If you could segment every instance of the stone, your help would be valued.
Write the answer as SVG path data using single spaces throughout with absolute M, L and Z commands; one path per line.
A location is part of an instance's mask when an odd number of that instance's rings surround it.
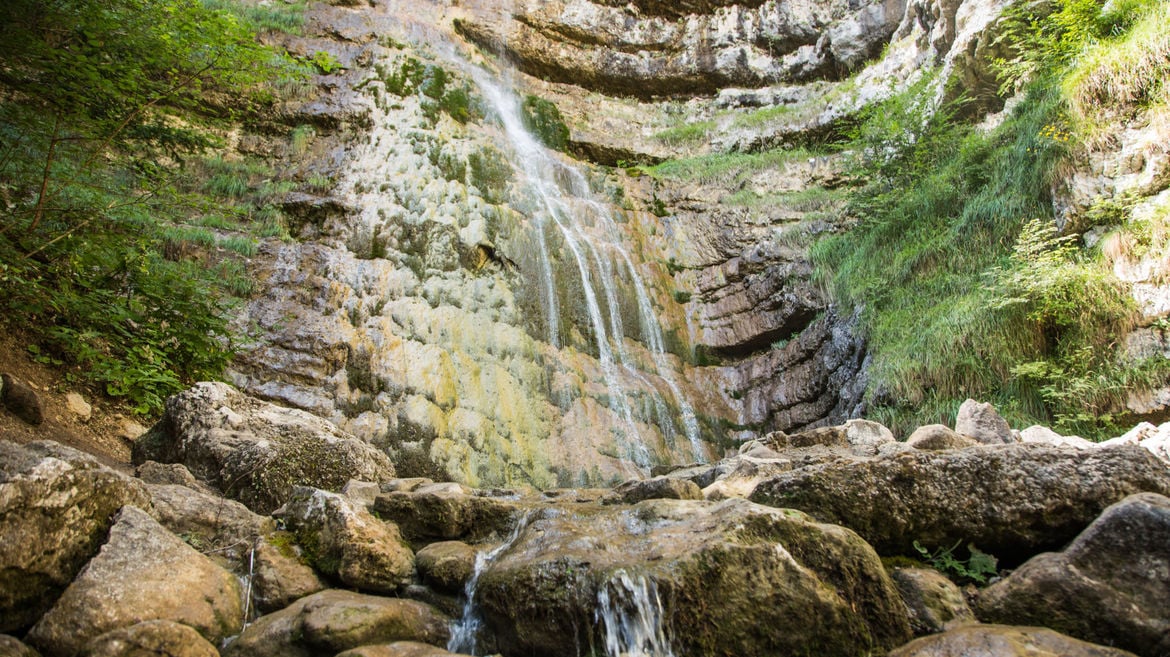
M 880 652 L 909 640 L 910 632 L 902 602 L 873 550 L 851 530 L 820 523 L 797 511 L 772 509 L 737 499 L 718 502 L 654 499 L 629 507 L 581 505 L 570 512 L 537 513 L 480 574 L 477 598 L 502 653 L 569 657 L 587 652 L 589 646 L 605 645 L 598 623 L 580 621 L 596 618 L 600 593 L 620 601 L 640 597 L 652 606 L 658 591 L 669 600 L 669 614 L 660 607 L 643 611 L 660 615 L 676 655 L 728 654 L 741 655 L 796 654 L 815 644 L 823 655 Z
M 382 492 L 382 488 L 378 483 L 372 482 L 364 482 L 355 480 L 351 480 L 342 488 L 341 493 L 350 498 L 352 502 L 366 508 L 372 507 L 377 496 Z
M 610 503 L 633 504 L 648 499 L 687 499 L 692 500 L 703 499 L 703 493 L 699 486 L 692 481 L 664 476 L 643 480 L 629 480 L 616 487 L 606 501 Z
M 363 590 L 384 593 L 392 593 L 408 584 L 414 572 L 414 555 L 403 541 L 396 525 L 378 519 L 340 494 L 300 486 L 295 488 L 289 501 L 275 515 L 284 521 L 304 549 L 307 560 L 324 574 L 337 577 L 345 584 Z
M 393 643 L 359 647 L 338 654 L 337 657 L 453 657 L 454 654 L 432 645 L 416 642 L 397 642 Z
M 0 657 L 41 657 L 39 653 L 35 650 L 14 637 L 0 633 Z
M 974 439 L 960 434 L 941 424 L 927 425 L 917 428 L 906 440 L 907 445 L 916 449 L 932 451 L 936 451 L 965 448 L 980 444 Z
M 940 452 L 916 451 L 866 459 L 838 459 L 783 473 L 760 483 L 750 497 L 755 502 L 805 511 L 821 521 L 844 525 L 859 533 L 882 554 L 914 554 L 914 540 L 931 549 L 966 541 L 1006 562 L 1020 562 L 1042 551 L 1059 548 L 1083 530 L 1107 506 L 1137 492 L 1170 493 L 1170 469 L 1137 445 L 1081 451 L 1018 443 L 1009 445 L 983 445 Z
M 275 523 L 271 518 L 253 513 L 241 503 L 215 496 L 186 486 L 169 484 L 165 485 L 147 484 L 152 502 L 152 515 L 166 528 L 203 552 L 213 552 L 241 563 L 258 537 L 275 530 Z
M 196 479 L 186 467 L 179 463 L 164 464 L 153 461 L 147 461 L 137 466 L 135 472 L 137 477 L 147 484 L 170 485 L 177 485 L 184 486 L 198 490 L 207 490 L 204 486 Z
M 23 421 L 31 425 L 41 425 L 44 421 L 44 412 L 41 400 L 37 392 L 27 383 L 5 372 L 0 377 L 3 385 L 0 389 L 0 404 Z
M 168 657 L 219 657 L 219 651 L 192 627 L 168 620 L 153 620 L 110 631 L 95 638 L 89 642 L 81 653 L 81 657 L 155 657 L 161 655 Z
M 151 459 L 163 463 L 182 463 L 197 477 L 259 513 L 270 513 L 286 501 L 294 486 L 305 485 L 337 491 L 351 479 L 377 481 L 394 477 L 393 465 L 385 454 L 341 431 L 328 422 L 299 410 L 283 408 L 244 395 L 225 383 L 202 383 L 168 399 L 163 417 L 148 433 L 135 442 L 132 457 L 136 465 Z
M 940 633 L 957 626 L 977 622 L 974 614 L 958 586 L 937 571 L 927 568 L 895 568 L 891 573 L 891 577 L 908 609 L 911 628 L 916 636 Z
M 374 510 L 379 516 L 397 524 L 404 537 L 413 544 L 432 542 L 438 540 L 463 540 L 478 542 L 494 535 L 506 535 L 521 511 L 520 505 L 509 499 L 474 494 L 470 489 L 457 485 L 432 484 L 420 486 L 409 492 L 397 491 L 380 495 L 375 500 Z
M 65 401 L 67 410 L 83 422 L 88 422 L 92 415 L 92 406 L 79 394 L 75 392 L 70 392 L 66 394 Z
M 237 579 L 165 529 L 145 512 L 133 506 L 124 506 L 117 516 L 106 543 L 66 590 L 54 606 L 29 632 L 27 640 L 49 657 L 65 657 L 77 654 L 91 640 L 107 632 L 148 620 L 170 620 L 192 627 L 214 645 L 239 632 L 243 622 L 242 593 Z
M 970 437 L 983 444 L 999 444 L 1016 442 L 1011 432 L 1011 428 L 990 403 L 981 403 L 968 398 L 959 408 L 955 421 L 955 432 Z
M 710 500 L 720 500 L 734 497 L 745 498 L 749 496 L 760 481 L 792 469 L 793 465 L 790 460 L 778 458 L 754 458 L 750 456 L 742 455 L 721 462 L 720 467 L 715 480 L 702 489 L 704 498 Z
M 864 456 L 875 456 L 882 445 L 890 444 L 895 442 L 895 438 L 888 428 L 877 422 L 861 419 L 851 419 L 844 424 L 844 431 L 846 439 L 853 453 Z
M 34 442 L 22 446 L 0 439 L 0 631 L 9 632 L 29 627 L 49 609 L 89 559 L 96 554 L 112 523 L 112 516 L 125 504 L 149 507 L 149 494 L 141 483 L 102 465 L 91 456 L 50 441 Z
M 461 593 L 473 572 L 477 555 L 476 549 L 460 541 L 442 541 L 428 545 L 416 554 L 416 562 L 420 578 L 425 582 L 442 591 L 450 593 Z
M 1058 447 L 1085 449 L 1094 447 L 1098 445 L 1078 436 L 1063 436 L 1048 428 L 1038 425 L 1034 425 L 1020 431 L 1020 438 L 1022 442 L 1048 445 Z
M 1120 649 L 1091 644 L 1058 633 L 1047 628 L 1033 627 L 1017 627 L 1001 625 L 974 625 L 956 628 L 940 634 L 919 638 L 889 653 L 889 657 L 1133 657 L 1132 653 Z
M 980 592 L 975 609 L 981 619 L 992 622 L 1038 623 L 1086 641 L 1117 646 L 1147 657 L 1155 657 L 1170 653 L 1170 499 L 1154 493 L 1135 494 L 1109 507 L 1062 552 L 1040 554 L 1016 569 L 1010 576 Z
M 445 645 L 449 635 L 448 618 L 426 604 L 412 600 L 379 597 L 338 590 L 326 590 L 301 599 L 284 609 L 261 617 L 251 624 L 223 653 L 224 657 L 275 657 L 329 655 L 363 646 L 401 641 L 411 641 Z
M 147 429 L 133 419 L 123 417 L 117 422 L 116 429 L 116 436 L 128 442 L 136 441 L 146 433 Z
M 328 588 L 312 568 L 305 563 L 305 558 L 295 543 L 294 537 L 286 532 L 275 532 L 256 542 L 253 556 L 252 601 L 261 613 L 271 613 L 287 607 L 297 600 Z

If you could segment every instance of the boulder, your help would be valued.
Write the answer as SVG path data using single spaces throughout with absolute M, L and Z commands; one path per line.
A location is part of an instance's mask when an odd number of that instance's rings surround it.
M 792 469 L 792 462 L 786 459 L 757 458 L 741 455 L 721 462 L 719 472 L 715 481 L 703 488 L 704 499 L 718 500 L 736 497 L 744 498 L 748 497 L 760 481 Z
M 80 657 L 154 657 L 162 655 L 168 657 L 219 657 L 219 653 L 213 645 L 191 627 L 170 620 L 153 620 L 110 631 L 91 640 L 82 652 Z
M 22 446 L 0 439 L 0 631 L 12 631 L 29 627 L 49 609 L 89 559 L 97 553 L 118 509 L 127 504 L 149 507 L 150 497 L 141 483 L 102 465 L 90 456 L 50 441 L 32 443 Z
M 1016 622 L 1041 624 L 1086 641 L 1118 646 L 1148 657 L 1170 654 L 1170 498 L 1148 493 L 1131 496 L 1110 507 L 1062 552 L 1041 554 L 1022 565 L 1008 577 L 984 590 L 977 600 L 976 609 L 979 618 L 993 622 Z
M 32 425 L 41 425 L 44 420 L 44 411 L 39 395 L 30 385 L 12 375 L 5 373 L 0 376 L 1 385 L 0 390 L 0 404 L 9 411 L 25 422 Z
M 699 486 L 690 480 L 661 476 L 643 480 L 629 480 L 617 486 L 605 501 L 609 503 L 616 503 L 633 504 L 648 499 L 675 499 L 692 500 L 703 499 L 703 493 Z
M 427 543 L 439 540 L 465 540 L 477 542 L 495 535 L 507 535 L 522 507 L 514 500 L 477 493 L 459 484 L 439 483 L 422 485 L 409 491 L 400 490 L 379 495 L 375 501 L 374 510 L 379 516 L 397 524 L 405 538 L 413 544 Z
M 444 541 L 430 544 L 416 553 L 416 561 L 419 574 L 423 581 L 443 591 L 451 593 L 461 593 L 474 570 L 478 550 L 461 541 Z
M 215 496 L 181 485 L 163 485 L 147 484 L 153 507 L 152 515 L 167 529 L 181 537 L 198 550 L 205 552 L 215 552 L 233 560 L 240 560 L 249 550 L 258 537 L 275 530 L 275 524 L 271 518 L 255 514 L 241 503 Z
M 92 415 L 92 406 L 79 394 L 75 392 L 66 393 L 65 401 L 67 410 L 83 422 L 88 422 Z
M 933 424 L 917 428 L 906 440 L 906 445 L 920 450 L 935 451 L 954 449 L 961 449 L 981 444 L 972 438 L 962 435 L 941 424 Z
M 0 657 L 41 657 L 39 653 L 35 650 L 14 637 L 8 635 L 0 634 Z
M 1091 644 L 1066 636 L 1045 628 L 995 625 L 971 625 L 950 630 L 944 633 L 920 638 L 890 652 L 888 657 L 1133 657 L 1132 653 L 1120 649 Z
M 328 588 L 312 568 L 307 565 L 291 534 L 284 532 L 275 532 L 256 542 L 252 565 L 252 601 L 261 613 L 269 613 L 283 609 L 299 599 Z
M 224 652 L 224 657 L 275 657 L 329 655 L 363 646 L 401 641 L 415 641 L 444 646 L 449 636 L 448 619 L 428 605 L 417 601 L 373 596 L 338 590 L 326 590 L 299 600 L 284 610 L 263 616 L 250 625 Z
M 846 439 L 853 453 L 864 456 L 874 456 L 883 445 L 894 443 L 895 439 L 892 432 L 882 424 L 872 421 L 861 419 L 853 419 L 846 422 L 843 427 Z
M 143 511 L 133 506 L 125 506 L 117 516 L 106 543 L 67 589 L 55 605 L 29 632 L 28 641 L 50 657 L 65 657 L 76 654 L 93 639 L 109 631 L 130 626 L 145 620 L 171 620 L 192 627 L 214 645 L 239 631 L 243 621 L 242 595 L 237 579 L 169 532 Z
M 440 648 L 423 643 L 404 641 L 400 642 L 360 647 L 340 653 L 336 657 L 454 657 L 454 654 Z
M 606 631 L 614 641 L 618 626 L 640 601 L 641 623 L 661 622 L 666 636 L 673 637 L 672 653 L 681 657 L 716 654 L 760 655 L 800 653 L 815 645 L 821 654 L 859 654 L 883 651 L 910 638 L 905 609 L 874 551 L 852 532 L 839 526 L 820 524 L 801 512 L 768 508 L 737 499 L 718 502 L 655 499 L 629 507 L 583 505 L 569 511 L 549 510 L 528 521 L 512 543 L 487 564 L 478 581 L 477 599 L 503 653 L 570 657 L 589 651 L 589 646 L 606 645 Z
M 891 577 L 908 609 L 911 628 L 917 636 L 939 633 L 956 626 L 977 622 L 963 592 L 950 580 L 935 570 L 927 568 L 895 568 L 891 573 Z
M 351 479 L 378 481 L 394 477 L 394 468 L 387 456 L 370 445 L 354 438 L 328 422 L 303 411 L 281 407 L 244 395 L 225 383 L 200 383 L 190 389 L 168 399 L 163 417 L 150 431 L 135 442 L 132 457 L 135 465 L 151 460 L 167 463 L 182 463 L 197 477 L 257 512 L 267 514 L 283 504 L 296 484 L 337 491 Z
M 180 485 L 199 490 L 210 491 L 207 487 L 203 486 L 186 467 L 179 463 L 164 464 L 153 461 L 147 461 L 137 466 L 135 472 L 136 476 L 144 482 L 149 484 L 168 485 Z
M 1018 443 L 1009 445 L 980 445 L 965 449 L 936 452 L 915 451 L 867 459 L 839 459 L 783 473 L 760 483 L 750 497 L 753 501 L 778 507 L 804 510 L 821 521 L 844 525 L 858 532 L 882 554 L 914 554 L 914 540 L 930 548 L 968 541 L 1008 563 L 1018 563 L 1041 551 L 1058 548 L 1073 538 L 1109 505 L 1137 492 L 1170 493 L 1170 468 L 1136 445 L 1080 451 Z
M 1038 425 L 1033 425 L 1020 432 L 1021 441 L 1027 443 L 1035 443 L 1058 447 L 1078 448 L 1083 449 L 1094 447 L 1098 445 L 1078 436 L 1063 436 L 1048 428 Z
M 363 590 L 386 593 L 392 593 L 410 582 L 414 569 L 414 555 L 403 541 L 396 525 L 379 520 L 362 507 L 356 506 L 345 496 L 307 487 L 295 487 L 289 502 L 274 515 L 282 519 L 304 549 L 308 561 L 324 574 L 336 577 L 347 585 Z
M 990 403 L 981 403 L 968 398 L 960 407 L 956 416 L 955 425 L 955 432 L 967 436 L 983 444 L 1001 444 L 1017 442 L 1008 423 L 996 411 Z

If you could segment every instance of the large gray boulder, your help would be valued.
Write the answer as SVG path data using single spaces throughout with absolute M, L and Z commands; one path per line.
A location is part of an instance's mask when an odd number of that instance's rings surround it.
M 326 590 L 299 600 L 287 608 L 257 619 L 224 652 L 224 657 L 309 657 L 317 655 L 331 655 L 362 646 L 402 641 L 412 641 L 444 646 L 449 636 L 449 619 L 428 605 L 417 601 L 373 596 L 338 590 Z
M 236 578 L 169 532 L 143 511 L 132 506 L 122 508 L 110 530 L 108 541 L 67 589 L 54 606 L 29 632 L 27 640 L 49 657 L 68 657 L 78 654 L 90 641 L 107 632 L 133 625 L 145 620 L 170 620 L 192 627 L 213 645 L 240 631 L 243 621 L 242 592 Z
M 880 554 L 915 554 L 914 540 L 931 549 L 967 541 L 1005 561 L 1021 561 L 1041 551 L 1059 548 L 1073 538 L 1109 505 L 1137 492 L 1170 493 L 1170 469 L 1148 452 L 1135 445 L 1080 451 L 1017 443 L 1010 445 L 986 445 L 940 452 L 914 451 L 867 459 L 839 459 L 783 473 L 760 483 L 750 497 L 753 501 L 777 507 L 803 510 L 821 521 L 843 525 L 861 534 Z
M 995 625 L 973 625 L 953 629 L 944 633 L 921 638 L 890 652 L 888 657 L 1133 657 L 1132 653 L 1120 649 L 1091 644 L 1066 636 L 1045 628 Z
M 981 403 L 971 399 L 966 399 L 960 407 L 957 413 L 955 423 L 955 432 L 967 436 L 983 444 L 1000 444 L 1018 442 L 1006 420 L 1002 418 L 990 403 Z
M 182 463 L 196 476 L 214 486 L 227 496 L 240 501 L 258 513 L 267 514 L 283 504 L 295 485 L 306 485 L 329 490 L 339 490 L 351 479 L 378 481 L 395 477 L 393 465 L 385 454 L 339 429 L 329 422 L 300 410 L 284 408 L 252 398 L 223 383 L 204 382 L 168 399 L 163 417 L 150 431 L 135 442 L 132 457 L 135 465 L 151 459 L 162 463 Z
M 641 601 L 642 621 L 660 622 L 678 657 L 717 654 L 751 655 L 796 654 L 815 646 L 821 654 L 860 654 L 883 651 L 911 638 L 904 607 L 875 553 L 853 531 L 816 522 L 801 512 L 768 508 L 739 499 L 713 502 L 655 499 L 631 507 L 591 506 L 546 512 L 528 522 L 510 545 L 488 564 L 478 581 L 478 599 L 502 653 L 573 657 L 605 641 L 605 633 L 616 634 L 619 619 Z M 599 626 L 595 619 L 599 612 L 606 621 Z
M 127 504 L 149 507 L 149 495 L 141 483 L 102 465 L 90 456 L 50 441 L 32 443 L 22 446 L 0 439 L 0 633 L 29 627 L 48 610 L 85 564 L 98 550 L 118 509 Z
M 219 657 L 217 649 L 194 629 L 186 625 L 169 620 L 153 620 L 110 631 L 91 640 L 82 652 L 80 657 Z
M 1008 577 L 981 592 L 975 609 L 983 620 L 1044 625 L 1081 639 L 1121 647 L 1147 657 L 1170 655 L 1170 499 L 1156 494 L 1136 494 L 1110 507 L 1062 552 L 1041 554 L 1022 565 Z
M 297 487 L 286 505 L 275 514 L 283 520 L 305 550 L 308 561 L 321 573 L 339 578 L 346 585 L 371 592 L 392 593 L 410 583 L 414 569 L 414 554 L 404 542 L 396 525 L 380 520 L 342 495 L 307 487 Z

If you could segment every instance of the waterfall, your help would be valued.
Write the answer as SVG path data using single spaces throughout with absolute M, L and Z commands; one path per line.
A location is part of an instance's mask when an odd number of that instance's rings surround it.
M 624 343 L 624 328 L 619 308 L 617 282 L 619 270 L 628 275 L 636 296 L 640 334 L 652 356 L 657 373 L 673 396 L 681 418 L 681 424 L 696 460 L 706 461 L 695 412 L 676 381 L 665 350 L 665 341 L 645 284 L 626 246 L 622 232 L 607 206 L 595 198 L 582 171 L 551 154 L 524 126 L 517 96 L 476 66 L 464 66 L 502 123 L 516 161 L 540 207 L 535 225 L 549 344 L 560 347 L 560 319 L 546 229 L 556 232 L 563 242 L 580 279 L 584 305 L 595 340 L 602 377 L 608 391 L 609 407 L 620 419 L 625 431 L 624 458 L 643 469 L 651 465 L 650 451 L 638 428 L 622 376 L 642 381 L 651 394 L 664 437 L 672 441 L 674 426 L 661 396 L 632 363 Z
M 518 539 L 529 521 L 530 516 L 527 514 L 522 517 L 504 542 L 492 549 L 478 552 L 474 564 L 473 571 L 464 588 L 464 603 L 460 618 L 452 623 L 450 637 L 446 648 L 449 652 L 470 655 L 478 655 L 478 637 L 483 625 L 483 619 L 478 605 L 475 600 L 479 579 L 488 566 L 501 554 L 511 547 Z
M 601 627 L 607 657 L 675 657 L 665 634 L 662 604 L 655 583 L 641 575 L 635 577 L 622 570 L 618 570 L 607 584 L 598 591 L 598 607 L 594 615 Z

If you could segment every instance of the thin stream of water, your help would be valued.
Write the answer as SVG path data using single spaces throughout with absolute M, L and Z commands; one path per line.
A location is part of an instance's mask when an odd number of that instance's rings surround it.
M 633 576 L 620 569 L 609 582 L 598 591 L 598 604 L 595 616 L 601 628 L 607 657 L 675 657 L 665 633 L 663 607 L 654 581 L 642 575 Z
M 446 648 L 449 652 L 470 655 L 478 655 L 478 639 L 484 623 L 480 609 L 475 599 L 480 577 L 489 565 L 501 554 L 510 548 L 518 539 L 529 521 L 529 515 L 524 515 L 513 529 L 508 539 L 493 549 L 477 552 L 472 575 L 465 584 L 464 593 L 465 598 L 460 618 L 452 623 L 450 637 Z

